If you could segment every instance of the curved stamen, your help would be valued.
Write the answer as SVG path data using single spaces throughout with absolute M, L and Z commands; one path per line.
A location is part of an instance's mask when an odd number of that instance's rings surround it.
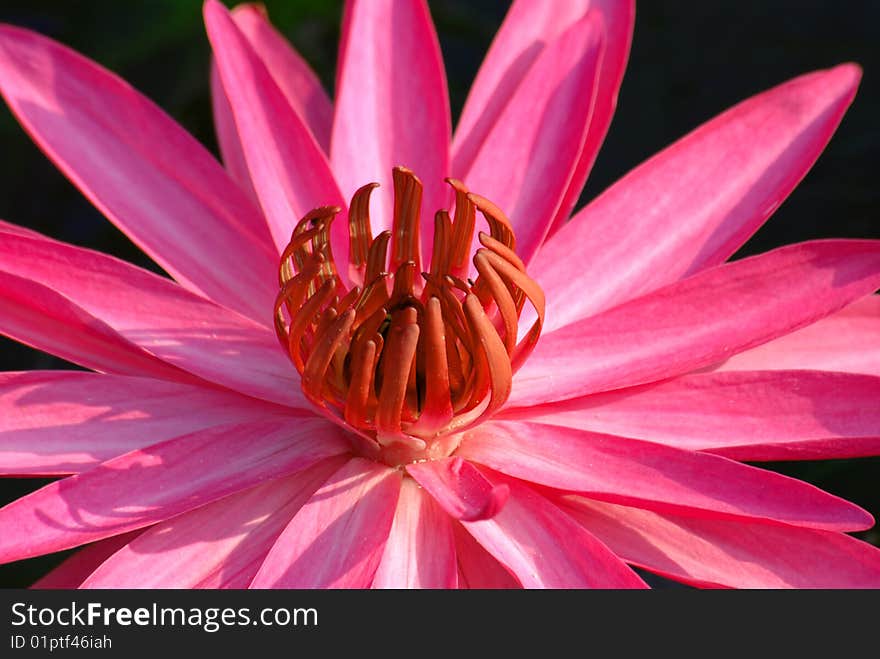
M 280 342 L 301 375 L 304 394 L 327 413 L 376 443 L 390 464 L 436 456 L 454 450 L 454 434 L 494 414 L 510 395 L 512 375 L 532 350 L 540 334 L 544 315 L 544 296 L 539 286 L 527 275 L 524 263 L 515 253 L 515 237 L 511 224 L 496 205 L 469 191 L 458 180 L 446 179 L 455 192 L 455 214 L 440 209 L 435 216 L 432 257 L 427 272 L 420 272 L 419 214 L 422 195 L 422 185 L 411 171 L 398 166 L 393 172 L 395 199 L 392 229 L 371 237 L 369 197 L 376 184 L 365 185 L 354 194 L 349 213 L 351 279 L 363 284 L 349 289 L 342 284 L 330 247 L 329 228 L 340 208 L 324 206 L 309 213 L 296 225 L 279 267 L 280 290 L 275 304 L 275 326 Z M 480 247 L 472 258 L 477 281 L 468 280 L 477 209 L 487 221 L 489 233 L 479 233 Z M 519 318 L 527 300 L 534 308 L 537 320 L 518 342 Z

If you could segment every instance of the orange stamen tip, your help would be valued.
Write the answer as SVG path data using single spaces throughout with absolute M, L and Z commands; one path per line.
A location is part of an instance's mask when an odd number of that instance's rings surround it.
M 369 214 L 369 195 L 379 184 L 369 183 L 356 190 L 349 209 L 350 262 L 345 281 L 338 272 L 331 248 L 329 226 L 341 209 L 335 206 L 316 207 L 300 220 L 283 255 L 279 269 L 280 291 L 276 299 L 274 324 L 280 343 L 301 375 L 303 391 L 310 400 L 379 447 L 380 458 L 393 465 L 444 455 L 458 444 L 454 435 L 495 413 L 509 396 L 513 374 L 532 350 L 543 326 L 544 298 L 541 289 L 526 273 L 524 264 L 516 254 L 513 227 L 502 211 L 492 202 L 468 190 L 460 180 L 445 178 L 455 191 L 455 216 L 442 209 L 436 212 L 431 262 L 421 269 L 420 216 L 423 185 L 411 170 L 399 165 L 393 169 L 395 202 L 392 228 L 373 237 Z M 526 299 L 534 306 L 538 318 L 518 343 L 519 319 Z M 479 232 L 480 249 L 471 255 L 476 209 L 486 217 L 490 233 Z

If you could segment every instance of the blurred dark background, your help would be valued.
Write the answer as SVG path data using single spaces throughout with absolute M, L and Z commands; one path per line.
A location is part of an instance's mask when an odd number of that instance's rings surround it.
M 826 237 L 880 238 L 880 182 L 876 179 L 880 150 L 880 48 L 876 26 L 880 25 L 880 1 L 854 0 L 828 4 L 827 0 L 712 0 L 645 0 L 638 5 L 633 47 L 614 122 L 581 200 L 593 197 L 635 165 L 706 120 L 740 100 L 801 73 L 847 61 L 858 61 L 865 70 L 860 93 L 825 153 L 798 188 L 737 257 L 760 252 L 795 241 Z M 121 75 L 162 107 L 216 154 L 210 108 L 208 79 L 209 47 L 201 21 L 201 0 L 0 0 L 0 20 L 39 31 L 71 46 Z M 36 149 L 4 106 L 0 111 L 0 217 L 69 242 L 104 251 L 157 271 L 156 267 L 92 207 Z M 447 67 L 453 116 L 458 116 L 470 84 L 509 3 L 503 0 L 429 0 Z M 264 0 L 272 21 L 291 40 L 332 92 L 341 10 L 341 0 Z M 857 503 L 880 518 L 880 458 L 809 463 L 779 463 L 764 465 L 810 482 Z M 68 364 L 0 337 L 0 370 L 69 368 Z M 0 567 L 0 587 L 25 587 L 64 556 L 58 555 Z M 0 505 L 12 500 L 49 481 L 25 479 L 0 480 Z M 873 530 L 859 536 L 880 546 L 880 532 Z

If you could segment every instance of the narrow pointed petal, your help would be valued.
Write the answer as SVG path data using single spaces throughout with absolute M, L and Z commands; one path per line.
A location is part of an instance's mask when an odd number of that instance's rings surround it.
M 525 588 L 647 588 L 642 580 L 604 545 L 574 520 L 536 492 L 512 479 L 505 479 L 504 483 L 510 487 L 511 495 L 507 505 L 497 516 L 490 520 L 463 523 L 468 532 L 490 553 L 517 577 Z
M 331 159 L 343 194 L 347 199 L 366 182 L 377 181 L 381 186 L 371 197 L 373 227 L 376 234 L 391 227 L 392 209 L 392 168 L 400 164 L 412 170 L 424 185 L 422 216 L 429 219 L 439 209 L 448 207 L 449 193 L 444 178 L 450 175 L 448 158 L 451 124 L 446 78 L 439 44 L 426 3 L 422 0 L 350 0 L 347 4 L 339 57 L 336 102 L 331 145 Z M 431 222 L 422 222 L 422 243 L 426 263 L 431 244 Z
M 522 589 L 521 585 L 513 575 L 475 540 L 458 522 L 453 525 L 459 569 L 459 588 L 476 589 Z
M 600 14 L 606 35 L 605 46 L 587 139 L 576 171 L 557 217 L 560 222 L 566 218 L 583 185 L 590 167 L 603 140 L 613 113 L 631 42 L 635 7 L 631 0 L 575 0 L 562 3 L 548 3 L 537 0 L 515 0 L 493 42 L 472 86 L 455 131 L 452 150 L 454 172 L 466 171 L 470 168 L 487 136 L 542 52 L 566 30 L 590 11 Z
M 592 13 L 575 23 L 544 49 L 486 135 L 469 168 L 462 171 L 453 170 L 453 175 L 466 182 L 469 188 L 490 199 L 507 213 L 516 232 L 518 255 L 527 263 L 543 241 L 570 182 L 586 140 L 603 46 L 603 28 L 599 14 Z
M 545 244 L 530 270 L 548 293 L 548 331 L 646 293 L 726 260 L 755 232 L 801 180 L 829 140 L 855 94 L 861 72 L 857 66 L 848 64 L 802 76 L 743 102 L 689 134 L 627 175 L 584 209 Z
M 448 514 L 458 520 L 472 521 L 492 518 L 502 509 L 509 495 L 509 491 L 506 485 L 494 486 L 472 465 L 458 457 L 410 464 L 406 467 L 408 473 L 423 487 L 427 490 Z
M 719 456 L 682 450 L 654 443 L 546 425 L 520 422 L 489 422 L 469 434 L 458 449 L 458 455 L 514 477 L 558 489 L 586 494 L 593 498 L 664 511 L 687 511 L 705 517 L 750 518 L 766 519 L 815 528 L 835 530 L 864 530 L 874 524 L 871 516 L 859 507 L 808 484 L 776 473 L 741 464 Z
M 108 538 L 91 544 L 79 550 L 33 584 L 31 589 L 77 589 L 89 575 L 111 556 L 139 535 L 143 530 L 138 530 Z
M 265 14 L 264 8 L 255 4 L 244 4 L 236 7 L 231 11 L 232 18 L 263 63 L 291 106 L 304 121 L 324 153 L 329 153 L 330 138 L 333 116 L 333 105 L 317 76 L 302 57 L 284 37 L 274 27 Z
M 372 584 L 373 589 L 397 589 L 410 588 L 433 589 L 458 587 L 458 570 L 451 518 L 411 479 L 405 478 L 402 482 L 393 524 Z
M 22 236 L 5 235 L 0 243 L 0 270 L 38 282 L 65 296 L 85 311 L 109 325 L 134 346 L 138 346 L 166 362 L 205 379 L 249 395 L 283 404 L 305 406 L 296 374 L 281 354 L 273 331 L 186 290 L 173 282 L 106 255 L 59 242 Z M 53 335 L 66 333 L 59 330 L 66 323 L 55 323 Z M 57 311 L 40 321 L 52 330 L 53 325 L 47 322 Z M 272 306 L 265 310 L 267 321 L 271 318 Z M 9 320 L 4 318 L 0 322 L 0 328 Z M 4 290 L 0 295 L 17 292 Z
M 303 120 L 291 106 L 264 63 L 227 11 L 217 0 L 208 0 L 204 7 L 205 22 L 223 87 L 230 103 L 250 176 L 279 253 L 287 245 L 296 222 L 314 208 L 329 205 L 346 207 L 323 152 Z M 345 222 L 341 219 L 335 223 L 334 255 L 344 262 L 347 257 L 347 241 L 343 240 Z
M 114 457 L 153 444 L 209 427 L 282 416 L 292 411 L 222 390 L 152 379 L 68 371 L 0 372 L 0 475 L 32 476 L 63 475 L 82 472 Z
M 305 469 L 321 460 L 348 451 L 348 444 L 334 425 L 319 419 L 271 420 L 212 428 L 169 440 L 110 460 L 89 471 L 52 483 L 0 509 L 0 525 L 4 530 L 0 543 L 0 564 L 66 549 L 156 523 L 270 479 Z
M 52 289 L 27 279 L 0 271 L 0 333 L 34 348 L 50 353 L 68 361 L 95 370 L 125 375 L 152 377 L 174 381 L 195 382 L 196 378 L 162 361 L 142 348 L 133 344 L 112 328 Z
M 704 519 L 637 509 L 573 497 L 562 508 L 626 561 L 670 578 L 699 586 L 717 586 L 741 588 L 880 588 L 880 549 L 844 534 L 782 525 L 750 523 L 719 519 Z
M 400 472 L 363 458 L 354 458 L 324 484 L 294 517 L 273 546 L 250 586 L 256 588 L 369 588 L 381 558 L 393 523 L 401 482 Z
M 696 373 L 653 384 L 505 412 L 503 418 L 524 420 L 652 441 L 689 450 L 706 450 L 744 461 L 753 460 L 826 459 L 866 456 L 880 454 L 880 377 L 843 373 L 795 370 L 791 371 L 744 371 Z
M 210 297 L 253 318 L 259 318 L 273 303 L 274 249 L 259 212 L 203 146 L 152 103 L 114 75 L 72 51 L 40 35 L 9 25 L 0 27 L 0 90 L 18 119 L 47 156 L 121 230 L 186 288 Z
M 813 323 L 880 287 L 880 241 L 828 240 L 796 244 L 704 271 L 590 318 L 543 336 L 536 349 L 514 378 L 513 394 L 507 404 L 511 407 L 536 404 L 651 382 L 712 365 L 733 355 Z
M 246 588 L 277 538 L 293 516 L 330 475 L 342 465 L 345 457 L 325 460 L 308 469 L 233 495 L 155 525 L 100 565 L 82 584 L 82 588 Z
M 858 373 L 880 376 L 880 295 L 870 295 L 848 306 L 840 311 L 799 330 L 733 356 L 718 366 L 719 370 L 809 369 Z
M 14 224 L 1 220 L 0 221 L 0 232 L 28 236 L 34 238 L 46 238 L 46 236 L 34 230 Z

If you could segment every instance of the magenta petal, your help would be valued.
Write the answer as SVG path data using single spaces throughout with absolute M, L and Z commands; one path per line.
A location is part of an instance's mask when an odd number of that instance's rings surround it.
M 581 211 L 542 248 L 530 271 L 548 293 L 547 328 L 554 329 L 653 290 L 725 260 L 752 235 L 798 183 L 826 145 L 855 94 L 860 75 L 859 67 L 849 64 L 799 77 L 732 108 L 638 167 Z
M 453 526 L 459 570 L 458 582 L 459 588 L 476 589 L 522 589 L 521 585 L 511 573 L 489 553 L 457 522 Z
M 281 353 L 273 331 L 184 289 L 175 283 L 112 257 L 55 241 L 6 234 L 0 244 L 0 270 L 37 281 L 64 295 L 84 310 L 110 325 L 127 340 L 168 363 L 208 380 L 249 395 L 279 403 L 302 406 L 306 404 L 299 388 L 296 372 Z M 51 306 L 45 318 L 36 319 L 28 325 L 29 332 L 39 331 L 38 322 L 52 330 L 51 318 L 58 312 Z M 20 284 L 10 284 L 0 295 L 23 294 Z M 68 333 L 58 331 L 67 323 L 55 323 L 52 336 Z M 273 310 L 265 308 L 267 325 Z M 0 330 L 11 334 L 2 328 L 10 320 L 1 319 Z M 47 350 L 65 356 L 50 345 Z M 27 336 L 12 334 L 26 342 Z
M 810 369 L 880 375 L 880 307 L 880 295 L 870 295 L 833 314 L 797 331 L 733 356 L 718 367 L 718 370 Z
M 592 498 L 643 507 L 659 511 L 685 511 L 705 517 L 766 519 L 815 528 L 835 530 L 863 530 L 872 526 L 873 520 L 867 512 L 851 503 L 798 480 L 710 454 L 687 451 L 649 442 L 533 423 L 492 421 L 467 434 L 457 452 L 462 457 L 517 478 L 557 489 L 586 494 Z
M 570 517 L 543 497 L 524 485 L 511 479 L 504 482 L 510 487 L 511 495 L 507 505 L 497 516 L 490 520 L 463 523 L 464 527 L 483 547 L 516 576 L 525 588 L 646 588 L 644 582 L 604 545 Z
M 304 471 L 265 483 L 249 490 L 237 493 L 155 525 L 103 563 L 82 584 L 82 588 L 246 588 L 277 538 L 293 516 L 330 475 L 342 465 L 345 458 L 338 457 L 323 461 Z
M 223 87 L 229 100 L 252 182 L 267 220 L 276 245 L 282 250 L 287 244 L 297 221 L 315 207 L 330 205 L 347 206 L 340 194 L 325 156 L 311 132 L 289 102 L 262 60 L 224 7 L 216 0 L 208 0 L 204 6 L 205 22 Z M 347 241 L 337 240 L 333 244 L 335 257 L 344 263 L 347 259 Z M 345 235 L 346 222 L 342 218 L 335 223 L 334 237 Z
M 412 588 L 433 589 L 458 587 L 458 570 L 451 518 L 411 479 L 405 478 L 402 482 L 393 524 L 380 562 L 373 579 L 372 589 L 393 589 Z
M 844 534 L 775 524 L 766 524 L 718 519 L 704 519 L 637 509 L 572 497 L 563 508 L 621 557 L 631 563 L 668 577 L 700 586 L 719 586 L 748 588 L 880 588 L 880 549 Z
M 401 472 L 362 458 L 354 458 L 323 485 L 293 518 L 274 545 L 251 584 L 252 588 L 369 588 L 393 524 L 401 482 Z
M 469 188 L 490 199 L 507 213 L 516 232 L 517 252 L 525 262 L 529 261 L 544 239 L 567 189 L 583 149 L 588 130 L 603 44 L 603 28 L 599 14 L 591 13 L 568 28 L 543 50 L 485 136 L 469 168 L 465 170 L 453 170 L 453 175 L 464 181 Z
M 735 371 L 690 374 L 663 382 L 532 407 L 506 411 L 500 416 L 652 441 L 690 450 L 708 450 L 741 460 L 768 460 L 840 458 L 880 454 L 880 377 L 817 371 Z
M 91 544 L 79 550 L 33 584 L 30 588 L 37 589 L 77 589 L 89 575 L 111 556 L 144 531 L 138 530 L 108 538 Z
M 23 126 L 47 155 L 107 217 L 183 285 L 254 318 L 262 318 L 273 301 L 275 252 L 261 215 L 208 152 L 158 108 L 120 79 L 74 52 L 38 34 L 10 26 L 0 27 L 0 90 Z
M 348 444 L 334 425 L 322 420 L 291 419 L 261 421 L 207 429 L 131 452 L 106 462 L 91 470 L 50 484 L 0 509 L 0 525 L 4 530 L 0 543 L 0 564 L 61 550 L 153 524 L 273 478 L 305 469 L 323 459 L 348 451 Z
M 289 410 L 226 391 L 159 380 L 80 372 L 52 371 L 0 372 L 0 475 L 63 475 L 82 472 L 102 462 L 130 451 L 209 427 L 257 420 L 289 414 Z
M 470 521 L 489 519 L 495 516 L 503 507 L 509 495 L 509 491 L 506 485 L 493 486 L 474 466 L 458 457 L 409 464 L 406 468 L 408 473 L 423 487 L 427 490 L 449 515 L 459 520 Z
M 331 159 L 343 194 L 348 198 L 360 187 L 373 181 L 383 186 L 372 193 L 372 225 L 375 233 L 391 227 L 392 214 L 392 168 L 401 165 L 410 168 L 424 184 L 422 217 L 429 220 L 438 209 L 448 208 L 449 189 L 442 179 L 450 175 L 448 158 L 451 124 L 446 77 L 437 36 L 425 0 L 350 0 L 347 5 L 339 56 L 335 113 L 331 145 Z M 426 257 L 432 246 L 433 222 L 422 220 L 422 247 Z
M 194 382 L 196 378 L 160 360 L 142 348 L 131 343 L 116 331 L 63 296 L 36 282 L 0 271 L 0 333 L 30 346 L 91 369 L 125 375 L 147 376 L 175 381 Z
M 528 406 L 656 381 L 710 365 L 823 318 L 880 287 L 880 241 L 856 240 L 830 240 L 801 243 L 710 269 L 542 337 L 531 357 L 515 376 L 509 406 Z

